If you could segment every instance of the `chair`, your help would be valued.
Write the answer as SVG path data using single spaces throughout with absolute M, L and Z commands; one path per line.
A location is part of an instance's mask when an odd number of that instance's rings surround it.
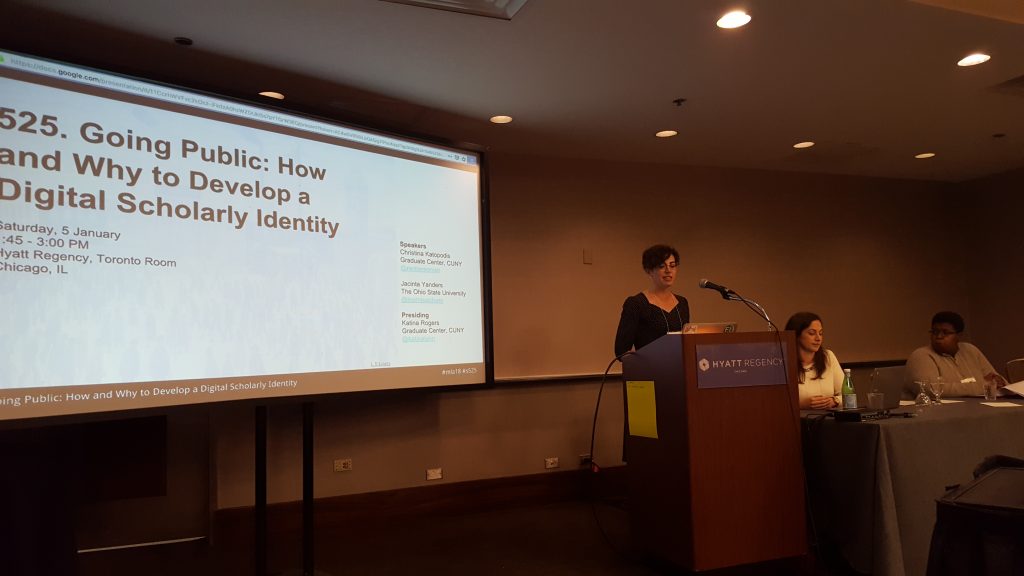
M 1024 489 L 1024 468 L 997 466 L 1004 463 L 1014 467 L 1013 458 L 1003 462 L 996 461 L 999 457 L 990 457 L 978 467 L 997 465 L 968 484 L 955 488 L 937 501 L 936 516 L 929 553 L 926 576 L 1008 576 L 1021 574 L 1021 568 L 1024 564 L 1024 504 L 1019 496 Z
M 1008 361 L 1006 366 L 1007 376 L 1010 383 L 1018 382 L 1024 380 L 1024 357 Z

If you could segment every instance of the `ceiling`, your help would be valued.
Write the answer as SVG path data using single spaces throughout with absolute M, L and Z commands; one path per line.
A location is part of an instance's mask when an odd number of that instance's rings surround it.
M 250 98 L 261 89 L 286 93 L 286 105 L 397 131 L 428 135 L 504 153 L 953 181 L 964 181 L 1024 167 L 1024 3 L 1019 0 L 698 0 L 529 0 L 510 21 L 373 0 L 177 0 L 173 3 L 135 0 L 36 0 L 6 2 L 0 47 L 87 64 Z M 754 17 L 745 28 L 724 31 L 714 25 L 721 15 L 738 6 Z M 990 62 L 970 68 L 956 67 L 957 59 L 977 50 L 992 55 Z M 495 113 L 512 115 L 515 122 L 498 126 L 486 120 Z M 657 139 L 654 133 L 667 128 L 680 132 L 675 138 Z M 195 42 L 187 48 L 171 41 L 181 35 Z M 797 151 L 791 145 L 808 139 L 817 144 Z M 929 160 L 914 159 L 921 152 L 937 153 Z

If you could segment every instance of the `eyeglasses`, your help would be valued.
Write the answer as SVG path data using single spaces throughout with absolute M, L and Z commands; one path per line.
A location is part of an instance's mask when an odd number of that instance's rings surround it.
M 935 337 L 940 338 L 944 338 L 948 336 L 958 334 L 954 331 L 942 330 L 936 330 L 932 329 L 934 330 L 929 330 L 929 334 Z
M 676 269 L 679 263 L 675 262 L 670 262 L 672 263 L 663 263 L 658 265 L 657 269 L 660 271 L 664 271 L 666 268 L 671 269 Z

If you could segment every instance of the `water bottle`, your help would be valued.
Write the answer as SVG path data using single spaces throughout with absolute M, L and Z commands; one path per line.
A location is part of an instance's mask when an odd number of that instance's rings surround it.
M 852 410 L 857 409 L 857 400 L 855 391 L 852 383 L 851 370 L 849 369 L 844 369 L 844 377 L 841 390 L 843 409 L 846 410 Z

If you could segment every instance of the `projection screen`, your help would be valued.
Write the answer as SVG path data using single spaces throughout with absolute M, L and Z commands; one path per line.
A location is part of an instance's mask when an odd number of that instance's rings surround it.
M 474 152 L 364 130 L 238 101 L 19 54 L 0 52 L 0 289 L 6 318 L 0 331 L 0 420 L 253 398 L 483 383 L 490 368 L 485 247 L 486 219 L 480 155 Z

